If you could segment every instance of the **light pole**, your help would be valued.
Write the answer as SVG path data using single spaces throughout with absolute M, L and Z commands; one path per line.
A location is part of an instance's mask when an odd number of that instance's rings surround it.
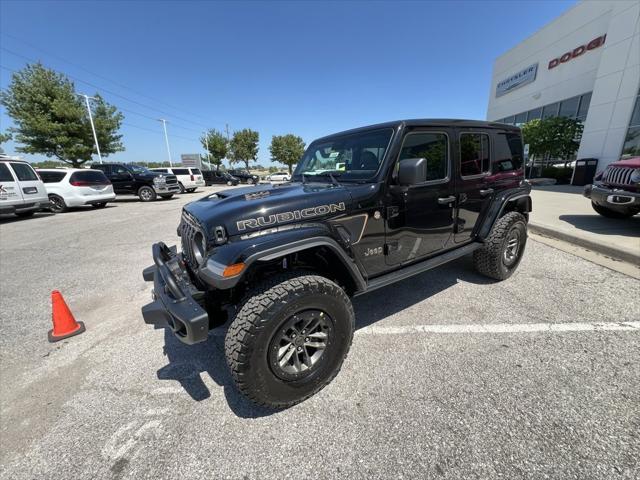
M 92 116 L 89 100 L 96 100 L 96 97 L 90 97 L 85 94 L 76 94 L 83 97 L 84 97 L 92 130 L 98 157 L 99 157 L 99 163 L 103 164 L 102 163 L 101 153 L 100 150 L 96 132 Z
M 168 138 L 166 125 L 167 121 L 164 119 L 158 119 L 163 125 L 163 127 L 165 139 L 168 155 L 170 167 L 172 167 L 171 150 L 170 152 L 169 142 Z

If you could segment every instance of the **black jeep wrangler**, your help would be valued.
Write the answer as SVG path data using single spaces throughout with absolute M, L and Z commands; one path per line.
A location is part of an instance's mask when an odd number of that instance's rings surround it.
M 291 406 L 318 392 L 336 376 L 350 347 L 354 330 L 354 311 L 349 298 L 384 287 L 472 252 L 476 270 L 497 281 L 508 278 L 516 269 L 526 248 L 528 215 L 531 210 L 530 185 L 524 179 L 522 137 L 518 128 L 496 123 L 460 120 L 407 120 L 371 126 L 324 137 L 310 144 L 297 166 L 290 184 L 253 186 L 219 192 L 184 206 L 178 230 L 182 245 L 182 253 L 161 243 L 152 245 L 154 264 L 143 271 L 144 280 L 154 282 L 153 301 L 141 309 L 146 324 L 167 325 L 183 343 L 206 342 L 209 330 L 230 321 L 225 340 L 226 358 L 238 389 L 256 403 L 277 408 Z
M 141 201 L 146 202 L 155 200 L 159 196 L 164 199 L 169 199 L 176 193 L 180 193 L 180 188 L 176 175 L 154 172 L 144 167 L 132 164 L 118 163 L 100 163 L 98 164 L 93 164 L 91 168 L 103 171 L 112 184 L 116 194 L 132 194 L 138 196 Z

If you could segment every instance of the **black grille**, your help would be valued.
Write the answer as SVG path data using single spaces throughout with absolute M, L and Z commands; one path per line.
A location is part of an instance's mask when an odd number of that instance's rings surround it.
M 185 261 L 193 268 L 197 269 L 199 266 L 193 250 L 192 241 L 199 232 L 205 239 L 207 238 L 204 231 L 195 217 L 183 209 L 181 221 L 179 227 L 182 249 Z
M 174 175 L 167 175 L 166 178 L 166 183 L 169 184 L 176 184 L 177 182 L 177 177 Z

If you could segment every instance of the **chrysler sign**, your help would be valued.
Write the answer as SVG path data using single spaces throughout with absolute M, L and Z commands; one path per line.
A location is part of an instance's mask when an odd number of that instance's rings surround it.
M 535 63 L 499 82 L 496 87 L 496 97 L 499 97 L 509 92 L 522 86 L 533 82 L 536 78 L 538 63 Z

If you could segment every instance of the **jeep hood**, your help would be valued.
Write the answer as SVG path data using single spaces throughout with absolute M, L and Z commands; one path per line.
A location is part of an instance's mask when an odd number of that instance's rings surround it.
M 310 183 L 306 184 L 295 183 L 279 185 L 263 185 L 223 190 L 186 205 L 184 210 L 196 217 L 209 234 L 217 226 L 224 226 L 228 236 L 244 234 L 288 224 L 319 220 L 347 213 L 351 209 L 352 199 L 348 189 L 341 185 Z

